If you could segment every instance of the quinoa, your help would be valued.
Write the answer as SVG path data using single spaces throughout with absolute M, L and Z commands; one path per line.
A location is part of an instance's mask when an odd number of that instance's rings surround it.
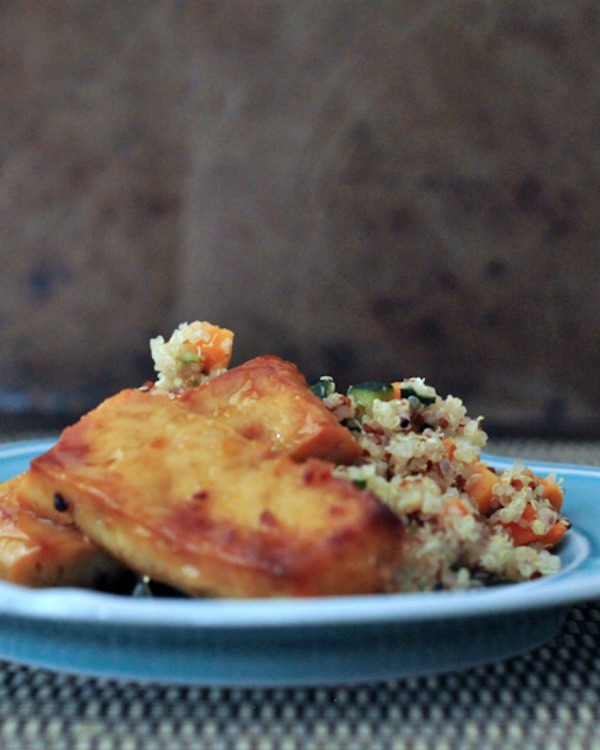
M 559 520 L 568 528 L 568 523 L 545 496 L 545 484 L 521 463 L 497 473 L 483 462 L 480 455 L 488 440 L 480 417 L 470 418 L 461 399 L 451 396 L 443 398 L 421 378 L 411 378 L 395 384 L 396 397 L 363 403 L 351 394 L 340 394 L 332 386 L 324 400 L 325 406 L 353 431 L 365 454 L 359 465 L 336 467 L 335 473 L 374 493 L 400 517 L 407 529 L 404 557 L 397 583 L 398 591 L 446 590 L 476 588 L 493 583 L 523 581 L 558 572 L 561 559 L 547 548 L 552 545 L 544 538 Z M 483 513 L 472 490 L 478 485 L 484 472 L 492 482 Z M 536 539 L 528 543 L 518 543 L 523 533 Z
M 180 323 L 167 342 L 161 335 L 150 340 L 150 347 L 155 369 L 158 375 L 154 388 L 157 392 L 168 392 L 172 394 L 197 386 L 226 371 L 226 366 L 218 366 L 223 362 L 228 363 L 232 349 L 232 338 L 226 338 L 218 344 L 222 350 L 216 366 L 207 363 L 204 350 L 212 344 L 212 338 L 215 327 L 205 322 Z

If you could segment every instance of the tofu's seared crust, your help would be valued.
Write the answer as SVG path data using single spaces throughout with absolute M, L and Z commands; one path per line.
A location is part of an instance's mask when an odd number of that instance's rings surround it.
M 134 569 L 191 594 L 236 597 L 372 593 L 386 590 L 392 579 L 402 536 L 400 521 L 377 498 L 330 474 L 332 465 L 312 458 L 301 464 L 284 455 L 274 456 L 269 445 L 242 437 L 226 420 L 192 412 L 185 401 L 151 392 L 127 390 L 110 399 L 66 431 L 53 449 L 33 461 L 32 469 L 45 480 L 46 492 L 59 493 L 69 506 L 64 515 L 73 519 L 86 534 Z
M 55 496 L 55 491 L 52 484 L 44 473 L 39 471 L 35 466 L 31 466 L 21 477 L 21 481 L 14 489 L 14 496 L 20 507 L 24 510 L 42 517 L 51 521 L 58 526 L 74 526 L 73 514 L 68 511 L 60 511 L 56 509 Z
M 175 398 L 180 407 L 191 414 L 209 416 L 227 424 L 246 438 L 266 444 L 273 454 L 285 454 L 296 460 L 304 460 L 310 457 L 326 459 L 334 463 L 351 464 L 364 453 L 348 429 L 342 426 L 310 389 L 304 377 L 295 365 L 274 356 L 261 356 L 253 359 Z M 46 472 L 40 471 L 38 462 L 34 461 L 22 482 L 19 502 L 59 524 L 73 524 L 73 516 L 69 510 L 57 512 L 54 505 L 55 489 Z M 137 440 L 139 432 L 145 429 L 139 422 L 129 421 L 124 427 L 121 438 L 125 447 L 128 439 Z M 68 432 L 61 440 L 66 445 L 70 440 Z
M 97 585 L 100 581 L 114 579 L 123 573 L 123 566 L 99 548 L 75 526 L 59 526 L 22 507 L 18 498 L 18 491 L 25 475 L 20 475 L 0 485 L 0 579 L 29 587 L 72 586 L 88 587 Z
M 187 391 L 180 397 L 182 405 L 192 412 L 218 418 L 249 438 L 269 444 L 273 452 L 288 455 L 297 460 L 309 458 L 323 458 L 337 464 L 352 464 L 363 454 L 363 450 L 347 428 L 342 426 L 333 414 L 324 407 L 322 401 L 311 391 L 305 378 L 296 366 L 276 356 L 260 356 L 228 371 L 201 386 Z

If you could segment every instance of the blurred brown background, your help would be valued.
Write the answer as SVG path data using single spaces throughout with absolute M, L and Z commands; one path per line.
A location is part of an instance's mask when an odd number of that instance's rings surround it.
M 0 409 L 6 415 L 31 412 L 67 419 L 109 393 L 152 376 L 147 339 L 187 319 L 208 319 L 236 330 L 235 362 L 267 351 L 295 359 L 310 378 L 327 372 L 345 386 L 352 381 L 422 375 L 441 392 L 463 396 L 472 414 L 485 413 L 489 432 L 600 437 L 600 354 L 597 249 L 600 226 L 600 7 L 596 1 L 502 0 L 442 2 L 357 0 L 296 3 L 280 0 L 220 2 L 49 0 L 41 4 L 0 2 L 0 215 L 2 271 L 0 283 Z

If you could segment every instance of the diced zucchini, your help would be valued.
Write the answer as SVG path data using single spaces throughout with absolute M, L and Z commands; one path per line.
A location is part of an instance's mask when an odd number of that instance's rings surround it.
M 330 376 L 322 376 L 317 382 L 311 385 L 311 389 L 319 398 L 324 399 L 330 395 L 335 392 L 335 384 L 333 380 Z
M 151 579 L 147 576 L 140 576 L 132 592 L 132 596 L 137 597 L 153 597 L 154 595 L 151 588 Z
M 409 386 L 402 386 L 400 390 L 402 398 L 416 397 L 423 405 L 430 405 L 436 402 L 436 397 L 427 395 L 420 394 L 413 388 Z
M 188 595 L 166 584 L 155 581 L 144 575 L 145 576 L 139 576 L 136 584 L 132 592 L 132 596 L 138 598 L 168 597 L 171 598 L 188 598 Z
M 183 364 L 194 364 L 199 362 L 199 357 L 196 352 L 184 351 L 176 358 Z
M 394 396 L 394 389 L 391 383 L 375 382 L 365 382 L 355 385 L 351 385 L 348 389 L 348 396 L 351 396 L 358 405 L 366 409 L 372 407 L 375 400 L 388 401 L 392 400 Z

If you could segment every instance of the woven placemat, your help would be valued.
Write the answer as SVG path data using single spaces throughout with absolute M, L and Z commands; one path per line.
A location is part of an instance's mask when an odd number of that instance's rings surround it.
M 238 689 L 145 685 L 63 675 L 0 662 L 0 747 L 4 750 L 169 750 L 207 748 L 218 750 L 497 750 L 521 748 L 547 750 L 600 748 L 600 604 L 573 608 L 560 635 L 553 641 L 522 656 L 464 672 L 351 687 L 270 689 Z
M 220 688 L 152 685 L 66 675 L 0 661 L 0 750 L 197 750 L 471 750 L 600 750 L 600 601 L 571 609 L 561 633 L 550 642 L 520 656 L 455 673 L 348 687 L 290 688 Z M 499 454 L 586 464 L 600 464 L 600 443 L 573 444 L 526 441 L 494 441 L 489 450 Z

